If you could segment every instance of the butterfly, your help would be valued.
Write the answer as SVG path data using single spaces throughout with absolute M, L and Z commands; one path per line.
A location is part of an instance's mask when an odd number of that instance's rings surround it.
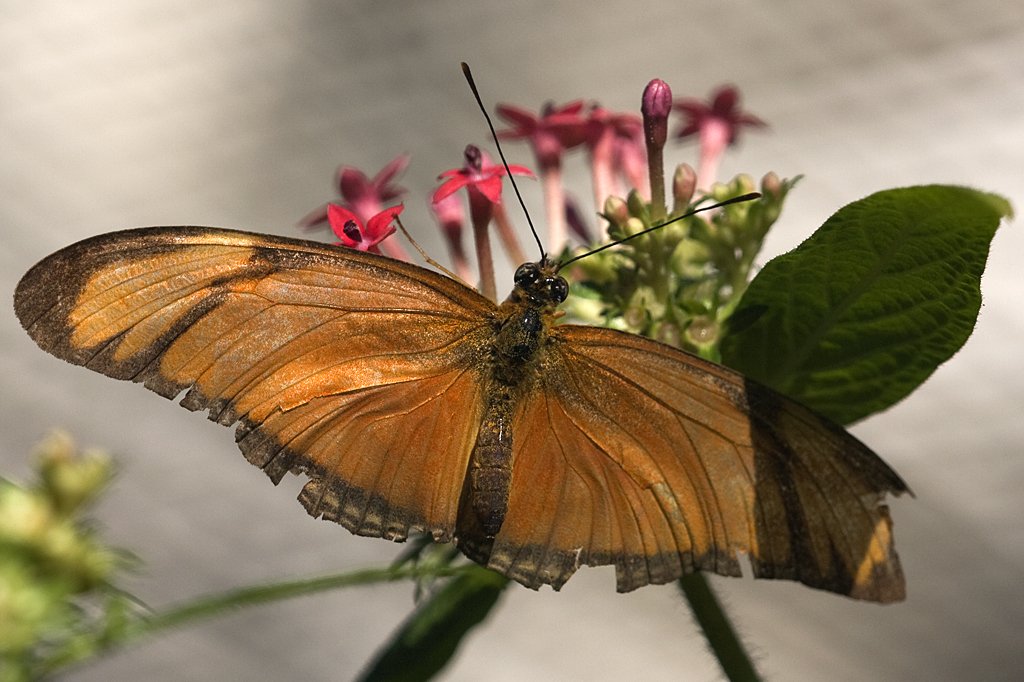
M 118 379 L 137 382 L 224 425 L 236 425 L 236 445 L 277 484 L 288 471 L 309 477 L 298 498 L 309 514 L 339 523 L 354 534 L 401 541 L 418 532 L 455 544 L 468 557 L 534 590 L 546 584 L 558 590 L 580 566 L 614 565 L 618 591 L 669 582 L 698 569 L 738 577 L 744 560 L 755 577 L 787 579 L 867 601 L 892 602 L 905 598 L 904 578 L 893 544 L 891 518 L 882 498 L 908 490 L 901 478 L 853 435 L 802 406 L 717 364 L 643 337 L 604 328 L 555 323 L 569 287 L 547 259 L 518 268 L 512 292 L 501 305 L 443 274 L 374 254 L 290 238 L 203 227 L 156 227 L 100 235 L 60 250 L 34 266 L 17 285 L 14 309 L 29 335 L 48 353 Z

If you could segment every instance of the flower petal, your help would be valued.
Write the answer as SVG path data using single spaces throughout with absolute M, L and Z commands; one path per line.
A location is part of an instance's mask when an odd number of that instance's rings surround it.
M 530 134 L 537 124 L 537 116 L 526 110 L 512 105 L 504 104 L 497 104 L 496 109 L 497 114 L 507 120 L 519 130 L 513 131 L 504 131 L 506 134 L 511 135 L 516 132 L 521 136 Z
M 532 170 L 524 166 L 514 164 L 510 164 L 509 169 L 513 174 L 533 178 L 537 177 Z
M 485 197 L 493 204 L 501 203 L 502 183 L 500 175 L 491 175 L 491 176 L 483 178 L 473 183 L 473 187 Z
M 344 242 L 349 239 L 345 228 L 347 223 L 354 222 L 362 232 L 363 223 L 356 214 L 344 207 L 337 204 L 328 204 L 327 213 L 328 221 L 332 230 L 336 236 Z
M 441 176 L 450 174 L 449 179 L 440 185 L 434 192 L 431 199 L 432 203 L 436 204 L 468 184 L 470 179 L 464 174 L 459 171 L 447 171 Z
M 345 167 L 341 169 L 339 176 L 339 186 L 342 197 L 349 203 L 359 202 L 369 195 L 376 195 L 376 192 L 370 181 L 362 171 L 352 167 Z
M 389 201 L 405 193 L 405 189 L 399 186 L 391 184 L 396 177 L 405 171 L 410 162 L 411 154 L 405 153 L 396 157 L 379 171 L 370 182 L 376 190 L 381 202 Z
M 370 218 L 364 234 L 364 241 L 369 241 L 371 245 L 375 245 L 395 232 L 397 228 L 393 224 L 394 220 L 404 209 L 404 205 L 400 204 L 399 205 L 387 208 Z

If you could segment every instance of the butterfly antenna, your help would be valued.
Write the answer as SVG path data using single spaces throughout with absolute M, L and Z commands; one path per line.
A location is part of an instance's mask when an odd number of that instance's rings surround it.
M 531 218 L 524 201 L 502 149 L 495 128 L 479 93 L 468 64 L 462 61 L 461 68 L 489 128 L 500 158 L 522 209 L 540 252 L 542 260 L 546 258 L 546 253 Z
M 463 279 L 430 257 L 428 253 L 420 246 L 407 230 L 399 217 L 395 215 L 395 221 L 398 227 L 405 237 L 425 261 L 455 280 L 461 281 Z
M 707 206 L 697 208 L 677 217 L 646 229 L 619 240 L 601 246 L 597 248 L 569 259 L 557 265 L 555 271 L 559 271 L 572 263 L 644 235 L 704 211 L 708 211 L 732 204 L 753 200 L 763 196 L 759 193 L 754 192 L 735 197 Z

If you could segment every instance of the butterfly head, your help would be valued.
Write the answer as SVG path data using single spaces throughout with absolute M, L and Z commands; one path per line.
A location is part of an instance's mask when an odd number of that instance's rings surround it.
M 514 277 L 514 283 L 515 287 L 513 295 L 539 307 L 556 306 L 565 301 L 568 295 L 568 282 L 556 273 L 555 266 L 545 259 L 535 263 L 525 263 L 516 270 Z

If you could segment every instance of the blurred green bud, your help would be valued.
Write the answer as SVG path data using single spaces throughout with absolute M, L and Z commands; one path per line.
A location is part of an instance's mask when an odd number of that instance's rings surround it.
M 697 179 L 696 171 L 689 165 L 684 163 L 677 166 L 673 178 L 673 184 L 674 212 L 679 213 L 683 212 L 688 206 L 693 198 L 694 193 L 696 189 Z
M 631 217 L 622 225 L 623 237 L 628 237 L 647 229 L 647 227 L 641 219 L 635 217 Z
M 43 538 L 49 529 L 58 522 L 51 506 L 46 498 L 36 492 L 25 489 L 6 481 L 0 481 L 0 547 L 22 546 L 32 544 Z
M 681 340 L 679 328 L 676 324 L 668 322 L 662 322 L 656 326 L 653 337 L 658 341 L 677 348 L 681 347 Z
M 621 227 L 629 217 L 629 210 L 626 202 L 618 196 L 609 196 L 606 200 L 603 209 L 602 216 L 614 226 Z
M 633 217 L 639 219 L 645 227 L 650 225 L 650 216 L 647 204 L 644 198 L 635 190 L 629 193 L 627 200 L 627 206 L 629 210 L 629 214 Z
M 777 174 L 773 172 L 770 172 L 763 176 L 761 183 L 761 192 L 766 198 L 771 199 L 779 196 L 782 192 L 782 183 Z
M 29 566 L 22 562 L 12 561 L 8 558 L 0 562 L 0 656 L 10 656 L 28 651 L 47 630 L 59 624 L 56 612 L 62 607 L 62 600 L 44 583 L 38 580 Z M 6 679 L 1 673 L 0 679 Z
M 695 239 L 685 238 L 680 240 L 673 250 L 670 260 L 670 266 L 673 272 L 685 279 L 695 279 L 704 275 L 710 255 L 707 245 Z
M 686 342 L 696 348 L 709 348 L 714 346 L 718 342 L 721 331 L 719 323 L 712 318 L 707 316 L 699 316 L 692 319 L 685 332 L 685 336 Z
M 56 510 L 63 514 L 69 514 L 96 498 L 112 479 L 112 462 L 106 454 L 96 451 L 87 451 L 80 454 L 76 453 L 74 443 L 68 434 L 58 431 L 48 436 L 37 449 L 41 479 L 44 487 L 51 499 Z
M 569 319 L 577 323 L 583 323 L 597 325 L 604 325 L 605 311 L 608 306 L 598 297 L 590 297 L 573 292 L 574 295 L 569 296 L 562 307 Z

